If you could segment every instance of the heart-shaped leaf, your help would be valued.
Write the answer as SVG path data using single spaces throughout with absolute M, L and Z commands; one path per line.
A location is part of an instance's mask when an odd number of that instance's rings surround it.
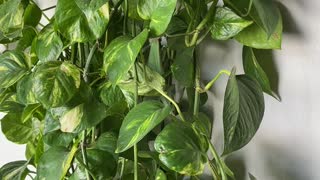
M 224 103 L 223 113 L 224 135 L 224 154 L 228 154 L 234 151 L 238 150 L 247 144 L 253 137 L 257 131 L 259 127 L 263 117 L 264 111 L 264 98 L 262 89 L 256 80 L 253 79 L 248 76 L 244 75 L 235 76 L 235 72 L 234 69 L 231 75 L 230 75 L 225 94 Z
M 20 52 L 16 51 L 8 51 L 3 54 L 0 55 L 0 88 L 7 88 L 13 85 L 14 84 L 25 75 L 27 74 L 29 67 L 28 63 L 26 62 L 24 54 Z
M 38 102 L 36 99 L 34 94 L 32 90 L 33 82 L 33 74 L 28 74 L 20 80 L 18 81 L 16 89 L 17 89 L 16 97 L 18 102 L 25 105 L 30 104 L 34 104 Z
M 33 3 L 32 4 L 28 4 L 28 5 L 25 10 L 24 15 L 24 24 L 27 25 L 35 27 L 39 24 L 40 21 L 42 16 L 42 12 L 41 9 L 36 5 L 38 4 Z
M 146 20 L 150 20 L 150 27 L 151 31 L 154 35 L 158 36 L 164 33 L 166 30 L 169 24 L 176 6 L 177 2 L 177 0 L 139 0 L 138 11 L 139 16 L 143 19 Z
M 194 51 L 194 47 L 189 47 L 191 48 L 186 48 L 181 52 L 180 52 L 174 60 L 174 62 L 171 67 L 171 70 L 175 79 L 182 85 L 188 87 L 192 86 L 194 83 L 194 78 L 195 74 L 194 73 L 194 66 L 193 61 L 194 63 L 193 55 Z
M 22 36 L 19 41 L 17 45 L 16 50 L 24 51 L 24 50 L 30 46 L 31 46 L 32 43 L 34 39 L 37 35 L 37 32 L 35 28 L 28 26 L 26 26 L 22 31 Z
M 211 36 L 213 39 L 220 40 L 226 40 L 231 38 L 238 34 L 238 33 L 251 24 L 252 24 L 252 22 L 244 19 L 239 16 L 229 9 L 224 7 L 218 7 L 216 11 L 214 22 L 211 29 Z
M 76 92 L 80 85 L 80 73 L 77 67 L 67 62 L 50 61 L 40 65 L 35 72 L 34 76 L 33 87 L 33 91 L 35 95 L 37 100 L 42 103 L 46 107 L 57 107 L 62 105 L 69 101 L 73 96 Z
M 29 162 L 27 161 L 13 161 L 15 162 L 11 162 L 4 165 L 0 168 L 0 178 L 3 180 L 20 180 L 25 179 L 26 176 L 28 172 L 27 167 L 27 166 Z
M 160 153 L 159 158 L 163 164 L 167 166 L 169 169 L 173 170 L 182 174 L 191 175 L 197 175 L 203 173 L 204 166 L 207 161 L 207 157 L 206 153 L 208 146 L 206 139 L 202 136 L 195 132 L 191 125 L 187 123 L 177 122 L 169 123 L 162 131 L 157 137 L 155 141 L 155 150 Z
M 257 60 L 254 52 L 252 48 L 244 46 L 243 49 L 243 55 L 242 53 L 243 59 L 243 64 L 245 73 L 251 77 L 257 80 L 262 88 L 264 92 L 278 99 L 278 98 L 272 90 L 270 86 L 270 83 L 268 78 L 266 74 L 262 68 Z
M 104 34 L 107 25 L 109 21 L 109 13 L 108 6 L 105 4 L 97 9 L 91 7 L 86 4 L 86 1 L 74 0 L 59 0 L 57 4 L 55 15 L 55 22 L 58 28 L 62 35 L 72 42 L 86 42 L 98 39 Z
M 283 25 L 282 24 L 282 19 L 280 15 L 275 31 L 269 36 L 268 35 L 263 29 L 256 24 L 253 24 L 246 28 L 245 29 L 235 36 L 235 39 L 244 45 L 259 49 L 279 49 L 281 48 L 282 36 Z M 276 12 L 280 14 L 279 10 Z
M 44 28 L 42 30 L 38 35 L 33 44 L 35 52 L 40 61 L 44 62 L 57 60 L 61 53 L 63 49 L 63 43 L 56 31 L 55 33 L 54 27 L 51 23 Z
M 104 53 L 104 71 L 107 73 L 110 80 L 113 84 L 117 84 L 122 77 L 127 73 L 134 63 L 137 56 L 140 50 L 143 46 L 148 36 L 148 30 L 146 29 L 133 39 L 127 36 L 122 36 L 112 41 L 106 49 Z
M 120 129 L 116 152 L 119 153 L 124 151 L 128 149 L 138 142 L 146 135 L 156 126 L 168 116 L 171 111 L 171 106 L 165 106 L 161 103 L 156 101 L 146 101 L 139 104 L 130 111 L 126 116 L 122 124 Z

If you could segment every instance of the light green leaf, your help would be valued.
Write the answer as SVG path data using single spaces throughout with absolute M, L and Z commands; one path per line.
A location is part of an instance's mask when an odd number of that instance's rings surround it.
M 110 80 L 113 84 L 117 84 L 133 65 L 137 56 L 138 56 L 140 50 L 143 46 L 148 36 L 148 30 L 146 29 L 133 39 L 130 38 L 126 36 L 119 37 L 112 41 L 106 49 L 104 53 L 104 71 L 107 73 Z
M 18 102 L 26 105 L 29 104 L 34 104 L 38 102 L 36 99 L 34 94 L 32 90 L 33 80 L 33 74 L 28 74 L 30 75 L 27 75 L 20 80 L 18 81 L 16 89 L 17 89 L 16 97 Z
M 7 88 L 13 85 L 14 84 L 26 74 L 28 70 L 28 63 L 26 62 L 24 54 L 20 52 L 16 51 L 8 51 L 0 55 L 0 88 Z
M 30 46 L 31 46 L 32 42 L 36 36 L 37 34 L 36 29 L 32 27 L 28 26 L 26 26 L 22 31 L 22 36 L 19 41 L 17 45 L 16 50 L 23 51 Z
M 61 53 L 63 49 L 63 43 L 58 34 L 56 33 L 52 24 L 50 24 L 43 28 L 42 30 L 34 41 L 34 44 L 33 44 L 35 52 L 40 61 L 44 62 L 57 60 Z
M 25 179 L 26 176 L 28 172 L 27 167 L 27 166 L 29 162 L 27 161 L 13 161 L 15 162 L 11 162 L 4 165 L 0 168 L 0 178 L 3 180 L 21 180 Z
M 98 39 L 104 34 L 107 25 L 109 21 L 109 12 L 108 8 L 110 8 L 105 4 L 98 8 L 100 9 L 95 9 L 91 7 L 86 5 L 85 1 L 75 0 L 59 0 L 57 4 L 55 15 L 55 23 L 62 35 L 72 42 L 86 42 Z
M 17 113 L 8 113 L 1 121 L 1 128 L 3 133 L 8 140 L 15 143 L 20 144 L 26 144 L 30 139 L 31 141 L 34 134 L 34 130 L 33 125 L 31 120 L 27 121 L 23 123 L 21 120 L 21 114 Z
M 52 180 L 63 179 L 65 169 L 68 169 L 70 165 L 69 158 L 74 155 L 74 152 L 70 152 L 67 148 L 61 147 L 52 147 L 44 153 L 40 159 L 39 163 L 37 167 L 37 175 L 38 179 Z
M 176 6 L 177 2 L 177 0 L 139 0 L 138 11 L 139 16 L 143 19 L 146 20 L 150 20 L 150 27 L 151 31 L 154 35 L 158 36 L 164 33 L 166 30 L 169 24 Z
M 156 175 L 155 180 L 167 180 L 167 176 L 166 175 L 162 170 L 158 168 L 156 172 Z
M 3 2 L 0 6 L 0 33 L 3 37 L 9 39 L 7 40 L 11 40 L 13 39 L 21 36 L 21 32 L 23 28 L 23 16 L 24 10 L 20 0 L 10 0 Z
M 199 136 L 194 130 L 190 124 L 176 121 L 167 125 L 157 137 L 155 141 L 155 150 L 160 153 L 159 158 L 163 164 L 167 166 L 168 168 L 181 174 L 190 175 L 195 175 L 202 174 L 205 164 L 207 161 L 206 150 L 207 152 L 208 146 L 207 142 L 203 136 Z
M 259 49 L 279 49 L 281 48 L 282 36 L 283 25 L 282 24 L 282 19 L 280 15 L 280 17 L 277 26 L 274 32 L 269 37 L 267 33 L 261 28 L 256 24 L 253 24 L 248 27 L 242 31 L 236 36 L 235 35 L 236 40 L 243 44 L 243 45 L 248 46 Z M 280 14 L 279 10 L 276 12 Z
M 107 115 L 106 111 L 106 107 L 102 104 L 98 102 L 94 101 L 91 101 L 86 103 L 78 105 L 70 110 L 66 111 L 59 120 L 60 122 L 61 128 L 60 128 L 62 132 L 69 132 L 78 133 L 88 128 L 94 127 L 95 126 L 104 119 Z
M 160 74 L 163 74 L 162 62 L 161 61 L 160 54 L 159 39 L 151 39 L 150 42 L 150 51 L 148 59 L 148 67 L 154 71 Z
M 231 38 L 238 34 L 238 33 L 251 24 L 252 24 L 252 21 L 249 21 L 242 18 L 229 9 L 224 7 L 218 7 L 216 11 L 214 22 L 211 29 L 211 36 L 213 39 L 220 40 L 226 40 Z
M 36 5 L 38 4 L 33 3 L 31 4 L 29 4 L 25 10 L 24 15 L 24 24 L 27 25 L 35 27 L 39 24 L 40 21 L 42 16 L 42 12 L 40 8 Z
M 228 154 L 237 150 L 238 150 L 247 144 L 253 137 L 257 131 L 259 127 L 263 117 L 264 111 L 264 98 L 263 94 L 262 89 L 258 83 L 253 79 L 248 76 L 244 75 L 235 76 L 235 71 L 233 70 L 228 82 L 225 94 L 224 103 L 223 113 L 224 135 L 224 154 Z
M 171 67 L 171 70 L 175 79 L 182 85 L 186 87 L 190 87 L 193 86 L 194 82 L 194 75 L 195 77 L 194 70 L 194 60 L 193 58 L 194 48 L 192 47 L 188 48 L 186 48 L 181 52 L 180 52 L 174 60 L 174 61 Z
M 41 108 L 41 104 L 31 104 L 29 105 L 28 105 L 24 108 L 21 119 L 22 123 L 24 123 L 32 118 L 33 114 L 40 108 Z
M 138 142 L 146 135 L 156 126 L 168 116 L 171 111 L 171 106 L 165 106 L 161 103 L 156 101 L 144 101 L 132 109 L 127 115 L 123 121 L 120 129 L 116 152 L 119 153 L 124 151 L 128 149 Z
M 80 85 L 80 73 L 77 67 L 67 62 L 50 61 L 40 65 L 35 72 L 34 77 L 33 91 L 35 95 L 37 100 L 42 103 L 46 107 L 57 107 L 62 105 L 69 101 L 73 96 L 76 92 Z
M 272 96 L 278 99 L 278 98 L 272 90 L 270 86 L 270 83 L 268 78 L 266 74 L 262 68 L 257 60 L 254 52 L 252 48 L 244 46 L 243 49 L 243 55 L 242 53 L 243 60 L 243 64 L 245 73 L 249 76 L 257 80 L 261 87 L 262 87 L 263 91 Z

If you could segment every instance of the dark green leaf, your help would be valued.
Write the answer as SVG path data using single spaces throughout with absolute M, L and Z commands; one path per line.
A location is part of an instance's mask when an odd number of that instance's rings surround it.
M 44 28 L 42 30 L 39 34 L 35 40 L 33 45 L 34 47 L 35 52 L 40 61 L 44 62 L 57 60 L 61 53 L 63 49 L 63 43 L 58 34 L 55 32 L 54 27 L 51 23 Z
M 204 113 L 200 113 L 195 117 L 195 121 L 193 123 L 194 128 L 198 130 L 200 133 L 201 134 L 207 136 L 209 138 L 211 138 L 212 126 L 212 122 L 209 117 L 205 114 Z
M 95 40 L 101 37 L 104 33 L 109 20 L 109 13 L 108 6 L 105 4 L 98 8 L 100 9 L 95 9 L 89 6 L 87 6 L 86 1 L 74 0 L 59 0 L 57 4 L 55 15 L 55 22 L 58 28 L 62 35 L 72 42 L 86 42 L 90 41 Z M 93 7 L 95 7 L 94 3 L 91 1 Z
M 33 3 L 31 4 L 29 4 L 25 10 L 24 15 L 24 21 L 25 25 L 29 25 L 35 27 L 39 24 L 40 21 L 42 16 L 42 12 L 40 8 L 36 5 L 38 4 Z
M 50 61 L 40 65 L 35 72 L 33 84 L 33 91 L 35 95 L 37 100 L 42 103 L 46 107 L 55 107 L 60 106 L 64 104 L 70 100 L 76 92 L 80 85 L 80 73 L 77 67 L 67 62 Z
M 30 75 L 27 75 L 20 80 L 18 81 L 16 89 L 17 89 L 16 97 L 18 102 L 26 105 L 29 104 L 33 104 L 37 103 L 37 101 L 34 94 L 32 90 L 33 82 L 33 74 L 28 74 Z
M 0 168 L 0 178 L 3 180 L 21 180 L 25 179 L 26 176 L 28 172 L 27 168 L 28 162 L 29 161 L 15 161 L 6 164 Z
M 114 154 L 115 150 L 116 150 L 117 138 L 116 134 L 111 132 L 108 132 L 101 134 L 96 143 L 94 147 L 96 149 L 97 149 L 108 152 L 112 154 Z
M 26 74 L 29 66 L 25 59 L 25 57 L 23 53 L 16 51 L 8 51 L 0 55 L 0 88 L 6 88 L 11 86 L 14 84 Z
M 76 136 L 76 134 L 68 133 L 61 132 L 60 130 L 55 130 L 57 131 L 54 131 L 47 133 L 43 136 L 43 142 L 47 145 L 51 146 L 55 146 L 57 147 L 59 146 L 68 147 L 73 140 Z
M 139 1 L 140 0 L 132 0 L 128 1 L 128 16 L 133 19 L 141 20 L 141 19 L 138 13 L 137 8 Z
M 158 168 L 156 172 L 156 175 L 155 179 L 158 180 L 167 180 L 167 176 L 166 175 L 162 170 Z
M 39 104 L 32 104 L 28 105 L 24 108 L 21 119 L 22 123 L 24 123 L 32 118 L 33 114 L 40 108 L 41 108 L 41 105 Z
M 169 24 L 176 6 L 177 0 L 140 0 L 139 2 L 138 9 L 138 13 L 141 18 L 145 20 L 150 20 L 150 28 L 153 34 L 157 36 L 163 34 L 166 30 Z
M 21 114 L 15 113 L 8 113 L 1 121 L 1 127 L 2 131 L 8 140 L 18 144 L 25 144 L 30 140 L 32 139 L 34 132 L 32 121 L 30 120 L 24 123 L 22 123 L 21 118 Z
M 21 32 L 23 28 L 23 14 L 24 12 L 23 7 L 21 3 L 20 4 L 21 0 L 9 0 L 4 2 L 4 3 L 0 5 L 0 33 L 4 38 L 8 38 L 10 40 L 17 37 L 21 36 Z
M 9 101 L 6 101 L 1 104 L 0 105 L 0 112 L 6 112 L 21 113 L 23 110 L 24 106 L 12 100 L 7 100 Z
M 119 37 L 112 41 L 106 49 L 104 53 L 104 71 L 107 73 L 110 80 L 113 84 L 117 84 L 133 65 L 137 56 L 138 55 L 140 50 L 143 46 L 148 36 L 148 30 L 146 29 L 133 39 L 130 38 L 126 36 Z
M 213 39 L 222 40 L 226 40 L 231 38 L 238 34 L 238 33 L 251 24 L 252 24 L 252 22 L 244 19 L 239 16 L 229 9 L 227 8 L 218 7 L 216 11 L 214 22 L 211 29 L 211 36 Z
M 283 25 L 282 24 L 282 19 L 280 15 L 280 17 L 277 26 L 274 32 L 269 36 L 268 35 L 265 31 L 256 24 L 253 24 L 248 27 L 242 31 L 236 36 L 235 35 L 236 40 L 245 45 L 246 46 L 248 46 L 259 49 L 279 49 L 281 48 L 282 36 Z M 276 12 L 280 14 L 279 10 Z
M 191 175 L 195 175 L 203 173 L 204 166 L 207 161 L 206 150 L 207 152 L 208 146 L 207 142 L 203 136 L 199 136 L 194 130 L 190 124 L 176 121 L 178 122 L 169 123 L 162 131 L 157 137 L 155 141 L 155 150 L 160 153 L 159 157 L 162 163 L 166 165 L 169 169 L 173 170 L 182 174 Z
M 17 45 L 16 50 L 24 51 L 24 50 L 30 46 L 31 46 L 32 42 L 36 36 L 37 34 L 36 29 L 32 27 L 28 26 L 26 26 L 22 31 L 22 36 L 19 41 Z
M 224 132 L 224 154 L 228 154 L 241 148 L 247 144 L 253 137 L 257 131 L 259 127 L 263 117 L 264 111 L 264 98 L 263 94 L 262 89 L 258 83 L 253 79 L 245 75 L 235 76 L 235 71 L 233 71 L 229 79 L 226 90 L 225 94 L 223 114 Z
M 156 72 L 160 74 L 163 74 L 162 64 L 161 61 L 160 54 L 159 39 L 151 39 L 150 42 L 150 51 L 148 59 L 148 64 L 147 64 L 150 68 L 151 69 Z
M 168 116 L 171 110 L 171 106 L 165 106 L 161 103 L 156 101 L 144 101 L 132 109 L 127 115 L 123 121 L 122 125 L 120 129 L 116 152 L 119 153 L 124 151 L 128 149 L 138 142 L 146 135 L 156 126 Z
M 252 48 L 244 46 L 243 49 L 243 55 L 242 53 L 243 60 L 243 64 L 245 73 L 251 77 L 257 80 L 262 88 L 264 92 L 265 92 L 274 97 L 277 99 L 278 99 L 274 92 L 271 89 L 269 80 L 266 74 L 262 68 L 257 60 L 254 52 Z
M 37 175 L 38 179 L 54 180 L 59 179 L 63 179 L 63 171 L 70 166 L 69 162 L 67 162 L 70 155 L 72 155 L 67 148 L 61 147 L 55 147 L 51 148 L 43 154 L 41 158 L 37 167 Z
M 101 89 L 100 94 L 100 98 L 105 105 L 109 106 L 109 107 L 114 105 L 115 104 L 119 103 L 126 102 L 126 99 L 123 93 L 119 87 L 117 86 L 111 86 L 113 85 L 109 82 L 106 82 Z
M 193 56 L 194 48 L 192 47 L 188 48 L 184 48 L 182 52 L 180 52 L 174 60 L 174 62 L 171 67 L 171 72 L 172 70 L 173 75 L 178 82 L 182 85 L 188 87 L 192 86 L 194 83 L 194 66 L 193 62 L 194 62 Z

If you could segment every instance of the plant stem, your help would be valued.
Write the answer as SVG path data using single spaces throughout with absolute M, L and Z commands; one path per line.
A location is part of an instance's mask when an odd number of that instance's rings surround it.
M 61 178 L 59 179 L 63 180 L 66 175 L 67 174 L 71 164 L 76 152 L 77 152 L 78 148 L 78 147 L 80 140 L 76 140 L 73 145 L 69 154 L 68 155 L 66 162 L 64 164 Z
M 211 172 L 214 177 L 215 180 L 221 180 L 221 179 L 218 173 L 216 168 L 212 163 L 208 157 L 208 162 Z
M 52 6 L 41 10 L 42 11 L 46 11 L 56 8 L 56 6 Z
M 221 174 L 222 180 L 227 180 L 227 177 L 224 171 L 223 166 L 223 165 L 219 156 L 216 150 L 215 149 L 214 145 L 212 144 L 209 138 L 207 138 L 208 144 L 209 144 L 209 148 L 215 160 L 217 161 L 219 168 Z
M 71 61 L 73 65 L 75 62 L 75 54 L 76 48 L 75 44 L 71 46 Z
M 82 138 L 81 149 L 82 156 L 84 165 L 88 167 L 87 160 L 86 149 L 85 145 L 86 139 L 86 132 L 85 130 L 82 134 Z M 87 180 L 90 180 L 90 175 L 87 169 L 85 169 L 85 173 L 86 173 Z
M 125 0 L 124 3 L 125 3 L 124 8 L 124 14 L 123 29 L 123 34 L 125 35 L 127 30 L 127 26 L 128 16 L 128 0 Z
M 199 87 L 200 89 L 200 69 L 198 60 L 197 55 L 197 49 L 195 49 L 194 56 L 195 72 L 195 88 L 196 86 L 195 90 L 194 105 L 194 109 L 193 113 L 196 117 L 198 114 L 199 110 L 200 98 L 200 94 L 197 90 Z
M 138 180 L 138 149 L 137 144 L 134 144 L 134 180 Z M 138 102 L 138 75 L 136 65 L 136 63 L 133 65 L 134 71 L 135 76 L 134 74 L 135 88 L 135 102 L 134 106 L 137 106 Z
M 229 76 L 231 75 L 231 72 L 227 70 L 220 70 L 218 74 L 206 85 L 204 89 L 198 88 L 196 90 L 201 93 L 208 91 L 214 84 L 219 78 L 222 74 L 225 74 Z
M 87 75 L 89 68 L 89 66 L 90 64 L 95 51 L 97 49 L 98 43 L 95 43 L 91 50 L 90 51 L 90 52 L 87 58 L 83 74 L 83 77 L 85 82 L 88 82 L 88 78 Z

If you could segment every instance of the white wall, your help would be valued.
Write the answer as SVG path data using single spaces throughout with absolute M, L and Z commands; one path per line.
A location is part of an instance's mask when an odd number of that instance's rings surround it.
M 320 66 L 320 47 L 319 42 L 320 22 L 317 17 L 320 17 L 320 1 L 316 0 L 279 0 L 287 8 L 281 8 L 284 18 L 285 28 L 288 32 L 284 35 L 282 50 L 274 52 L 274 58 L 266 59 L 262 62 L 267 68 L 267 72 L 271 77 L 271 81 L 274 87 L 278 86 L 278 90 L 283 102 L 278 102 L 266 95 L 266 110 L 263 122 L 256 136 L 251 143 L 233 156 L 233 159 L 237 160 L 236 164 L 238 168 L 253 173 L 259 180 L 316 180 L 320 179 L 320 173 L 318 170 L 320 167 L 320 146 L 318 142 L 320 139 L 320 131 L 318 131 L 320 124 L 318 117 L 320 117 L 320 97 L 317 92 L 320 92 L 320 82 L 318 74 Z M 217 71 L 222 68 L 229 69 L 235 64 L 238 68 L 238 72 L 242 70 L 241 61 L 241 46 L 235 42 L 214 44 L 209 41 L 201 48 L 204 54 L 202 58 L 203 80 L 207 81 L 216 75 Z M 217 129 L 221 129 L 222 106 L 224 90 L 226 82 L 226 76 L 218 81 L 209 96 L 209 106 L 212 110 L 215 120 L 215 143 L 220 145 L 222 137 Z M 11 144 L 0 134 L 0 166 L 9 161 L 20 159 L 24 157 L 24 151 L 23 147 Z M 48 0 L 49 5 L 54 4 L 54 0 Z M 42 7 L 45 7 L 41 1 Z

